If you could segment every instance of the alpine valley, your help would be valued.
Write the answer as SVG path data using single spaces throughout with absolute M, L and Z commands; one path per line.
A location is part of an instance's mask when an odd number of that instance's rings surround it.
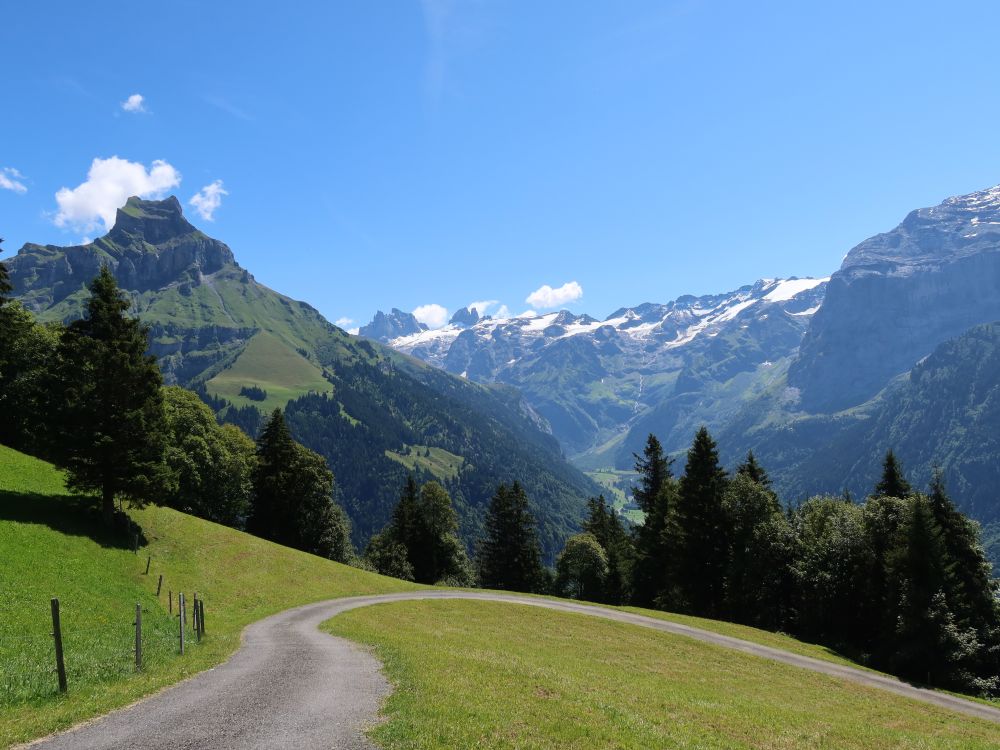
M 592 481 L 564 460 L 560 446 L 514 388 L 498 384 L 481 385 L 446 373 L 382 345 L 350 335 L 325 320 L 313 307 L 270 290 L 238 265 L 230 248 L 193 227 L 184 217 L 179 202 L 173 197 L 159 201 L 130 198 L 108 234 L 83 246 L 62 247 L 27 244 L 7 262 L 16 297 L 42 320 L 67 321 L 80 317 L 90 282 L 106 264 L 132 301 L 134 312 L 151 327 L 150 351 L 158 357 L 165 381 L 197 390 L 223 421 L 235 422 L 254 436 L 264 413 L 281 406 L 295 438 L 324 456 L 335 474 L 339 500 L 351 518 L 355 543 L 361 545 L 386 523 L 408 472 L 414 472 L 418 481 L 438 480 L 450 491 L 464 540 L 471 545 L 478 536 L 486 504 L 499 482 L 520 481 L 532 499 L 543 549 L 550 560 L 579 522 L 586 497 L 599 491 Z
M 840 269 L 827 279 L 762 280 L 728 293 L 623 307 L 602 321 L 567 311 L 502 318 L 481 317 L 477 309 L 461 309 L 446 326 L 431 331 L 404 312 L 381 313 L 359 332 L 473 382 L 513 385 L 549 426 L 574 463 L 625 500 L 630 468 L 648 433 L 655 433 L 670 453 L 681 456 L 698 426 L 706 424 L 718 439 L 723 458 L 732 466 L 751 449 L 770 472 L 781 495 L 792 503 L 819 492 L 846 492 L 863 497 L 876 482 L 885 450 L 892 447 L 916 485 L 925 486 L 935 466 L 943 469 L 947 484 L 964 510 L 987 525 L 987 542 L 998 535 L 988 525 L 1000 521 L 1000 328 L 1000 186 L 911 212 L 895 229 L 864 241 L 847 254 Z

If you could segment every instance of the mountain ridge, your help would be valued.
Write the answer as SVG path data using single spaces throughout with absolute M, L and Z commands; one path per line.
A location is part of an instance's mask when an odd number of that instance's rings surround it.
M 356 543 L 362 544 L 386 522 L 409 468 L 397 458 L 416 445 L 443 449 L 463 459 L 463 471 L 449 480 L 467 545 L 476 538 L 485 505 L 498 482 L 521 481 L 532 495 L 547 556 L 551 559 L 581 517 L 585 496 L 597 493 L 597 486 L 564 462 L 559 444 L 540 427 L 540 420 L 512 393 L 462 380 L 370 340 L 354 337 L 327 321 L 315 308 L 265 287 L 237 263 L 231 248 L 187 223 L 179 202 L 173 197 L 160 201 L 129 199 L 110 232 L 91 243 L 64 248 L 26 243 L 7 264 L 17 298 L 43 320 L 68 321 L 81 315 L 91 279 L 107 263 L 131 300 L 135 314 L 151 326 L 150 351 L 158 356 L 166 381 L 198 390 L 224 421 L 233 421 L 251 430 L 261 420 L 260 408 L 284 407 L 296 439 L 324 455 L 336 475 L 342 501 L 354 525 Z M 417 463 L 413 468 L 419 480 L 439 479 L 432 463 Z M 255 386 L 267 394 L 264 402 L 252 401 L 243 390 Z M 368 440 L 363 451 L 350 442 Z

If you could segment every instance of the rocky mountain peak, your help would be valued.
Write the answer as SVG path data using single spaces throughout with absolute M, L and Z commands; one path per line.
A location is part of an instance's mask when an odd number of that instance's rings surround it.
M 476 308 L 470 308 L 464 307 L 456 311 L 450 320 L 451 324 L 469 327 L 474 325 L 481 319 L 479 312 Z
M 126 244 L 136 237 L 151 245 L 159 245 L 171 240 L 199 231 L 185 219 L 180 202 L 174 195 L 162 200 L 145 200 L 134 196 L 129 198 L 125 206 L 118 209 L 114 226 L 108 234 L 108 238 L 117 243 Z
M 417 320 L 413 314 L 405 312 L 393 307 L 388 315 L 381 310 L 377 311 L 372 321 L 359 329 L 359 335 L 382 342 L 386 342 L 399 337 L 427 331 L 428 327 Z

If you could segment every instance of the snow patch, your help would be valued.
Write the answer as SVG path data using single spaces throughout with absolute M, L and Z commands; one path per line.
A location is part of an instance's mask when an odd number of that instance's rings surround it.
M 791 279 L 778 282 L 776 287 L 767 294 L 763 299 L 769 302 L 776 302 L 787 301 L 804 292 L 814 288 L 825 282 L 829 281 L 829 277 L 817 279 L 810 278 L 800 279 Z

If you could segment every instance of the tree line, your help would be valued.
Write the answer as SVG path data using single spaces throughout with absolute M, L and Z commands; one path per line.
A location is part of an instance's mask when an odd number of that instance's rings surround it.
M 720 464 L 717 446 L 704 427 L 696 435 L 679 478 L 656 437 L 651 434 L 635 466 L 639 476 L 633 497 L 646 516 L 643 524 L 628 530 L 602 497 L 590 500 L 583 533 L 569 539 L 557 565 L 559 593 L 614 604 L 631 604 L 720 619 L 789 633 L 808 641 L 825 644 L 863 663 L 924 683 L 985 694 L 997 692 L 1000 667 L 1000 620 L 995 583 L 980 541 L 978 525 L 960 513 L 948 495 L 940 472 L 936 472 L 926 494 L 910 487 L 893 452 L 886 453 L 882 477 L 868 498 L 858 504 L 850 497 L 815 497 L 794 508 L 784 508 L 752 451 L 731 475 Z
M 128 314 L 130 303 L 106 265 L 92 283 L 83 316 L 68 325 L 40 323 L 9 295 L 12 289 L 5 266 L 0 262 L 0 443 L 43 457 L 66 471 L 68 488 L 97 497 L 104 520 L 110 525 L 124 502 L 138 508 L 150 502 L 171 507 L 344 563 L 355 559 L 347 516 L 337 503 L 334 478 L 322 457 L 292 439 L 281 410 L 273 411 L 255 442 L 233 425 L 219 425 L 212 411 L 195 393 L 176 387 L 164 387 L 155 357 L 147 354 L 149 328 Z

